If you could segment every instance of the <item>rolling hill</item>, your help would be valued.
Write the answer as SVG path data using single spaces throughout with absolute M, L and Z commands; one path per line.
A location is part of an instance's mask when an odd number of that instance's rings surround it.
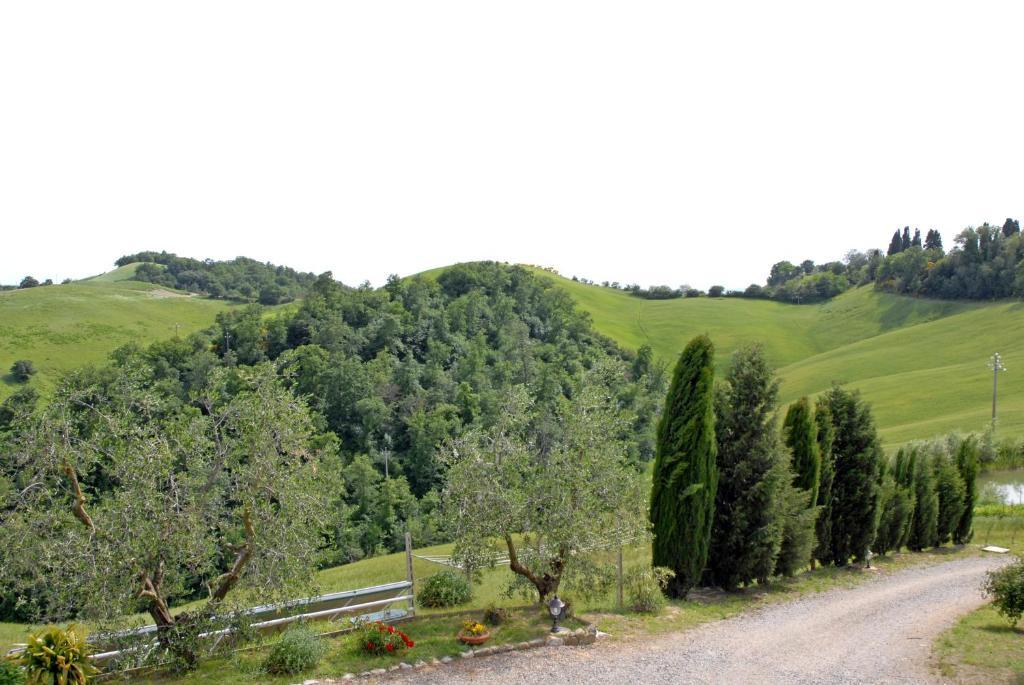
M 648 343 L 658 358 L 670 363 L 690 338 L 706 331 L 716 344 L 719 370 L 727 364 L 730 353 L 743 342 L 762 341 L 782 380 L 780 399 L 784 402 L 823 391 L 835 380 L 860 389 L 873 406 L 886 447 L 955 430 L 978 430 L 987 427 L 991 409 L 991 373 L 985 365 L 992 352 L 1002 352 L 1009 371 L 1000 377 L 1000 436 L 1024 437 L 1024 353 L 1012 344 L 1024 335 L 1024 304 L 1016 302 L 952 302 L 917 299 L 857 288 L 821 305 L 792 305 L 760 300 L 713 298 L 643 300 L 616 290 L 579 283 L 540 269 L 533 269 L 565 290 L 591 316 L 596 329 L 631 350 Z M 211 325 L 217 313 L 236 305 L 130 280 L 137 266 L 128 265 L 100 276 L 64 285 L 0 292 L 0 375 L 5 374 L 15 359 L 31 359 L 40 372 L 30 383 L 45 393 L 62 373 L 85 364 L 102 362 L 113 349 L 129 341 L 147 342 Z M 0 400 L 19 387 L 10 376 L 0 376 Z M 444 269 L 424 273 L 431 278 Z
M 671 363 L 692 336 L 707 332 L 716 344 L 719 369 L 727 363 L 730 352 L 744 342 L 761 341 L 781 378 L 780 400 L 784 403 L 825 390 L 835 380 L 859 389 L 873 406 L 883 441 L 889 449 L 908 440 L 930 437 L 953 430 L 972 431 L 987 427 L 991 412 L 992 375 L 985 364 L 992 353 L 1000 351 L 1009 370 L 1000 377 L 999 408 L 999 436 L 1024 437 L 1024 352 L 1014 345 L 1024 336 L 1024 303 L 1007 301 L 988 303 L 925 300 L 877 292 L 870 287 L 857 288 L 821 305 L 792 305 L 769 301 L 725 298 L 643 300 L 617 290 L 584 284 L 535 268 L 567 291 L 591 316 L 597 330 L 631 349 L 650 344 L 657 357 Z
M 86 364 L 103 362 L 112 350 L 130 341 L 144 343 L 173 336 L 177 332 L 183 335 L 212 324 L 217 313 L 235 305 L 194 296 L 155 285 L 130 280 L 137 265 L 130 264 L 96 277 L 66 284 L 0 292 L 0 400 L 21 387 L 6 372 L 17 359 L 30 359 L 39 372 L 29 383 L 46 394 L 62 373 Z

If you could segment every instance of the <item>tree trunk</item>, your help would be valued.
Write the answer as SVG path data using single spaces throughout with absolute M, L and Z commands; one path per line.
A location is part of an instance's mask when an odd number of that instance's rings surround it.
M 564 559 L 566 554 L 564 549 L 560 549 L 560 554 L 551 561 L 551 571 L 539 575 L 533 572 L 519 561 L 514 544 L 510 536 L 506 535 L 505 540 L 509 552 L 510 570 L 524 577 L 534 585 L 539 595 L 539 600 L 542 604 L 548 595 L 557 593 L 560 583 L 565 564 Z

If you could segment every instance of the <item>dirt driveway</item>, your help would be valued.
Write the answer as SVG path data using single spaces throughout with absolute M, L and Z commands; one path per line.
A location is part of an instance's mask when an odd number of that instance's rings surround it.
M 980 587 L 985 572 L 1005 560 L 989 557 L 974 557 L 892 573 L 850 589 L 838 589 L 766 607 L 687 631 L 643 641 L 601 642 L 591 647 L 547 648 L 458 661 L 450 665 L 413 671 L 387 681 L 405 683 L 613 683 L 617 684 L 698 683 L 937 683 L 937 676 L 928 668 L 932 640 L 959 617 L 983 603 Z

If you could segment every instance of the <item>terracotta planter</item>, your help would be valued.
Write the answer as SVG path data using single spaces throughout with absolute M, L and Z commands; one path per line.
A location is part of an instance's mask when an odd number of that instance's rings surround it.
M 478 635 L 468 634 L 462 631 L 460 631 L 457 636 L 459 640 L 468 645 L 480 645 L 487 641 L 490 637 L 490 633 L 486 632 Z

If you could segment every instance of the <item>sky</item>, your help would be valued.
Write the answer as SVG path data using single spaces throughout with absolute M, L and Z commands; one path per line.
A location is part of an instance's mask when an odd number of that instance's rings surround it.
M 1024 4 L 1009 2 L 715 2 L 336 2 L 33 2 L 0 3 L 0 283 L 16 283 L 26 274 L 58 280 L 106 272 L 118 256 L 142 250 L 164 250 L 198 258 L 227 259 L 243 255 L 360 284 L 478 258 L 535 264 L 594 280 L 739 288 L 763 280 L 776 260 L 834 260 L 853 248 L 885 247 L 896 227 L 938 228 L 947 242 L 963 227 L 1024 217 Z

